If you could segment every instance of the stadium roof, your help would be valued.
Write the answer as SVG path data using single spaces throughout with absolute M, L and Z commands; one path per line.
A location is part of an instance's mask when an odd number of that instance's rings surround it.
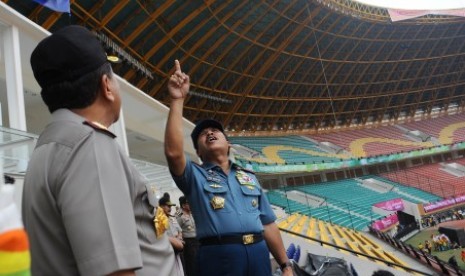
M 107 0 L 103 1 L 77 0 L 71 1 L 71 15 L 54 12 L 32 1 L 1 0 L 22 14 L 51 32 L 71 23 L 85 25 L 97 33 L 109 50 L 119 52 L 125 62 L 113 66 L 116 72 L 146 93 L 165 104 L 169 103 L 165 86 L 175 59 L 180 59 L 183 68 L 191 77 L 191 93 L 186 102 L 184 116 L 193 122 L 208 117 L 223 121 L 231 134 L 235 132 L 274 133 L 306 131 L 367 124 L 375 125 L 387 120 L 412 117 L 419 112 L 427 115 L 436 110 L 446 111 L 451 107 L 462 109 L 465 105 L 465 18 L 439 15 L 427 15 L 414 19 L 392 22 L 386 9 L 368 6 L 348 0 L 315 0 L 215 1 L 211 0 L 195 1 Z

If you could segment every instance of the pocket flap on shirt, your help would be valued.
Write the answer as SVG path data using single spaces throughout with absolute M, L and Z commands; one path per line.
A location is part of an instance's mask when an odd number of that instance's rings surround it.
M 254 196 L 259 196 L 260 194 L 260 187 L 259 187 L 255 185 L 240 185 L 242 191 L 245 195 Z

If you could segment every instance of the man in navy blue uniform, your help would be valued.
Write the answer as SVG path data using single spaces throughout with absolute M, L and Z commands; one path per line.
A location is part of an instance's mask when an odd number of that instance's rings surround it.
M 168 86 L 171 102 L 165 135 L 165 153 L 171 173 L 177 185 L 187 197 L 191 206 L 197 230 L 197 237 L 201 244 L 198 254 L 198 275 L 271 275 L 270 251 L 283 270 L 283 275 L 292 275 L 292 268 L 286 255 L 279 229 L 275 223 L 276 218 L 265 195 L 255 175 L 233 163 L 228 158 L 230 145 L 221 123 L 210 119 L 199 122 L 194 129 L 191 135 L 193 143 L 198 155 L 202 161 L 202 165 L 198 165 L 185 156 L 184 151 L 182 112 L 185 98 L 189 90 L 190 83 L 189 76 L 181 71 L 179 61 L 175 60 L 175 73 L 169 79 Z

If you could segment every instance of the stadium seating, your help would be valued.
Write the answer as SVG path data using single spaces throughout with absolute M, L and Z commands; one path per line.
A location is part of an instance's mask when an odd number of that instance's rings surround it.
M 259 157 L 250 158 L 241 156 L 241 158 L 251 161 L 265 163 L 276 163 L 281 164 L 285 163 L 292 164 L 313 163 L 330 162 L 338 161 L 342 158 L 348 158 L 348 156 L 326 152 L 319 148 L 318 145 L 303 137 L 299 136 L 283 136 L 279 137 L 229 137 L 231 144 L 240 144 L 240 145 L 251 149 L 260 153 Z
M 307 185 L 298 187 L 294 187 L 295 190 L 320 197 L 326 201 L 320 206 L 313 206 L 288 199 L 283 191 L 274 190 L 267 193 L 269 199 L 272 204 L 282 207 L 288 213 L 298 213 L 346 227 L 358 230 L 365 230 L 372 220 L 380 219 L 382 215 L 372 212 L 372 206 L 377 203 L 394 199 L 399 198 L 415 203 L 425 203 L 438 200 L 440 197 L 415 188 L 405 186 L 377 176 L 367 176 L 364 178 L 374 178 L 394 186 L 391 190 L 385 193 L 378 192 L 363 186 L 357 179 L 349 179 L 325 183 Z
M 312 138 L 321 142 L 327 141 L 340 146 L 344 148 L 354 156 L 359 157 L 373 156 L 393 153 L 401 151 L 409 151 L 427 146 L 432 146 L 431 142 L 421 143 L 409 140 L 403 133 L 402 131 L 394 126 L 385 126 L 383 127 L 362 129 L 343 131 L 332 133 L 315 135 L 311 135 Z
M 465 113 L 461 113 L 463 114 L 458 114 L 435 118 L 427 120 L 418 121 L 409 123 L 402 125 L 406 128 L 410 130 L 418 130 L 437 138 L 441 144 L 448 144 L 460 141 L 464 141 L 465 133 Z
M 415 187 L 431 193 L 443 198 L 461 194 L 465 194 L 465 187 L 463 184 L 465 180 L 465 177 L 458 177 L 441 170 L 441 164 L 430 164 L 411 168 L 398 172 L 390 172 L 381 174 L 381 176 L 396 182 L 401 183 L 407 186 Z M 455 163 L 464 162 L 463 159 L 454 161 Z
M 373 178 L 395 186 L 399 192 L 406 194 L 410 196 L 408 200 L 415 203 L 433 202 L 438 200 L 442 198 L 436 195 L 417 188 L 406 186 L 396 182 L 380 176 L 368 175 L 370 176 L 365 176 L 360 178 L 362 179 L 367 178 Z M 419 200 L 415 200 L 416 197 Z
M 354 254 L 360 258 L 368 260 L 369 259 L 356 253 L 361 253 L 395 263 L 402 265 L 407 266 L 403 261 L 396 257 L 390 252 L 384 250 L 382 246 L 374 241 L 365 234 L 361 232 L 349 229 L 348 228 L 336 225 L 304 215 L 294 213 L 288 217 L 278 221 L 278 228 L 290 231 L 291 232 L 311 238 L 308 242 L 313 243 L 317 243 L 313 239 L 319 240 L 342 248 L 351 250 L 356 252 Z M 292 254 L 296 249 L 295 245 L 293 244 L 289 246 L 287 253 Z M 345 250 L 337 249 L 346 254 L 353 254 Z M 331 248 L 331 246 L 323 244 L 324 247 Z M 381 261 L 375 261 L 376 263 L 383 264 Z

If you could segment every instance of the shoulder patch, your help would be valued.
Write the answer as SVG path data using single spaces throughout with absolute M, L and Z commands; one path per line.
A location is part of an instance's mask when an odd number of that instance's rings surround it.
M 107 129 L 100 125 L 90 121 L 84 121 L 83 124 L 87 125 L 94 129 L 95 130 L 108 136 L 114 139 L 115 137 L 116 139 L 116 135 Z
M 192 164 L 198 167 L 203 168 L 202 165 L 194 161 L 191 161 Z
M 234 164 L 236 168 L 236 169 L 244 171 L 248 173 L 254 174 L 256 173 L 252 170 L 244 168 L 236 164 Z

